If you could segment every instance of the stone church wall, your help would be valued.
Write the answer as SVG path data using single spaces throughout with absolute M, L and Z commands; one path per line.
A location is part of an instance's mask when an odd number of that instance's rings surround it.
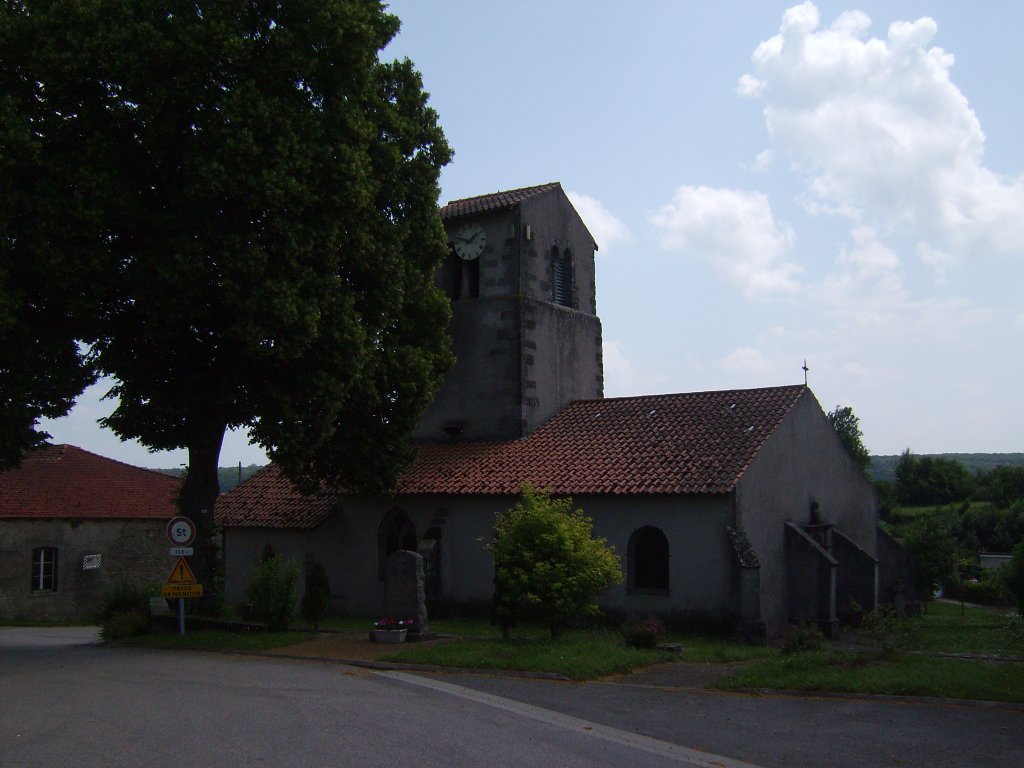
M 617 612 L 641 616 L 650 615 L 727 619 L 730 612 L 731 558 L 726 529 L 732 518 L 730 496 L 693 497 L 671 496 L 583 496 L 573 499 L 594 522 L 594 535 L 605 538 L 615 549 L 621 561 L 625 582 L 606 591 L 599 600 L 602 607 Z M 648 526 L 659 529 L 667 538 L 669 546 L 669 591 L 666 595 L 636 594 L 629 590 L 629 542 L 635 531 Z
M 276 555 L 295 558 L 309 566 L 318 561 L 325 565 L 331 585 L 331 609 L 340 614 L 373 617 L 382 609 L 383 589 L 378 558 L 378 527 L 385 514 L 395 506 L 407 514 L 415 526 L 418 542 L 429 532 L 438 542 L 436 567 L 440 574 L 440 593 L 434 597 L 444 603 L 484 609 L 491 601 L 494 565 L 483 544 L 490 540 L 497 515 L 515 504 L 515 496 L 468 496 L 464 497 L 401 497 L 392 501 L 381 499 L 345 499 L 337 513 L 314 530 L 228 529 L 225 535 L 228 604 L 243 603 L 248 575 L 269 543 Z M 602 607 L 621 613 L 729 617 L 731 564 L 725 527 L 731 521 L 732 509 L 729 497 L 580 497 L 573 499 L 594 522 L 594 535 L 606 538 L 620 556 L 625 577 L 629 577 L 629 538 L 641 527 L 654 526 L 664 533 L 670 544 L 670 590 L 666 595 L 630 594 L 627 583 L 608 589 L 600 598 Z M 299 594 L 304 590 L 304 580 L 299 583 Z
M 787 569 L 783 531 L 786 522 L 805 524 L 811 523 L 811 504 L 817 502 L 821 522 L 833 524 L 869 555 L 877 557 L 877 504 L 873 488 L 863 471 L 850 459 L 813 394 L 808 389 L 768 440 L 737 485 L 736 498 L 736 522 L 744 529 L 761 564 L 762 612 L 769 634 L 778 635 L 785 631 L 787 615 Z

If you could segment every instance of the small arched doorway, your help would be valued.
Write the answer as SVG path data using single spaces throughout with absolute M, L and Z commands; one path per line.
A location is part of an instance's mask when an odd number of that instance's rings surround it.
M 652 526 L 646 526 L 635 531 L 630 538 L 628 550 L 628 587 L 630 592 L 640 594 L 653 594 L 668 595 L 670 586 L 669 563 L 670 555 L 668 539 L 661 530 Z

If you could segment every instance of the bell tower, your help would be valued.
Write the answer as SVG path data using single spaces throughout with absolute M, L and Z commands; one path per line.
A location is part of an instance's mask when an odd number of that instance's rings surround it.
M 451 330 L 456 361 L 412 437 L 418 440 L 502 440 L 518 438 L 530 433 L 572 400 L 603 397 L 603 371 L 601 325 L 596 313 L 595 256 L 597 245 L 558 182 L 453 201 L 439 209 L 452 251 L 437 273 L 438 284 L 452 300 Z

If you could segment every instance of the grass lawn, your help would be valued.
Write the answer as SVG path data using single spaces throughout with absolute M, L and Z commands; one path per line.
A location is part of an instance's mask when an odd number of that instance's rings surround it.
M 204 629 L 190 630 L 186 629 L 186 634 L 182 636 L 176 633 L 164 632 L 143 634 L 112 641 L 113 645 L 126 645 L 166 649 L 220 651 L 244 651 L 257 652 L 277 649 L 298 643 L 309 638 L 309 634 L 300 632 L 236 632 Z
M 913 695 L 1024 702 L 1024 662 L 969 660 L 930 656 L 936 652 L 1024 657 L 1024 634 L 1011 626 L 1009 614 L 990 608 L 967 606 L 962 616 L 959 603 L 933 602 L 924 616 L 912 620 L 903 651 L 885 658 L 880 652 L 849 652 L 833 646 L 809 653 L 781 654 L 777 649 L 750 645 L 715 637 L 670 635 L 663 640 L 683 646 L 681 658 L 660 651 L 627 647 L 617 631 L 607 629 L 569 630 L 553 642 L 544 626 L 524 624 L 514 629 L 506 641 L 486 619 L 441 619 L 430 622 L 431 631 L 445 637 L 440 642 L 409 644 L 387 648 L 380 660 L 469 669 L 530 671 L 559 674 L 574 679 L 589 679 L 628 672 L 659 663 L 676 660 L 707 663 L 751 662 L 718 683 L 719 688 L 767 689 Z M 194 629 L 182 637 L 172 633 L 147 635 L 118 642 L 152 647 L 207 650 L 261 651 L 279 649 L 310 640 L 310 633 L 229 632 Z M 369 618 L 339 618 L 323 622 L 326 628 L 359 635 L 369 630 L 374 621 Z
M 670 656 L 661 650 L 628 648 L 617 634 L 597 631 L 567 631 L 555 641 L 545 631 L 538 628 L 534 634 L 518 633 L 506 640 L 492 633 L 490 637 L 476 637 L 434 644 L 407 644 L 380 658 L 386 661 L 396 661 L 462 668 L 529 671 L 560 674 L 573 679 L 585 679 L 626 672 L 666 660 Z
M 403 645 L 381 660 L 477 669 L 496 669 L 558 673 L 573 679 L 585 679 L 624 673 L 664 661 L 675 660 L 723 662 L 759 658 L 774 654 L 771 649 L 713 638 L 670 635 L 665 641 L 683 645 L 683 656 L 679 657 L 654 649 L 640 649 L 627 646 L 616 630 L 568 630 L 556 640 L 551 640 L 547 630 L 539 626 L 525 626 L 515 629 L 506 641 L 487 621 L 453 620 L 431 623 L 431 631 L 455 635 L 456 640 L 432 645 Z
M 1009 614 L 991 608 L 967 606 L 961 616 L 961 605 L 937 601 L 929 605 L 927 614 L 911 621 L 908 641 L 902 652 L 885 657 L 880 653 L 851 653 L 830 649 L 779 656 L 750 666 L 718 682 L 718 688 L 820 691 L 928 696 L 1024 703 L 1024 662 L 998 661 L 936 657 L 933 653 L 976 654 L 1010 657 L 1024 657 L 1024 636 L 1011 629 Z
M 907 654 L 893 661 L 864 655 L 827 651 L 819 651 L 780 656 L 744 669 L 719 682 L 716 687 L 727 689 L 764 689 L 842 692 L 943 697 L 1024 703 L 1024 663 L 974 661 Z
M 912 624 L 909 648 L 913 650 L 954 653 L 965 653 L 1024 657 L 1024 639 L 1011 630 L 1009 613 L 978 606 L 964 606 L 962 611 L 960 604 L 934 601 L 928 604 L 926 614 Z

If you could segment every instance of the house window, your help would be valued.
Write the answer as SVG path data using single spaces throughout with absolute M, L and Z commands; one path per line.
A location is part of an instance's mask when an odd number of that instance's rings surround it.
M 57 588 L 57 549 L 52 547 L 41 547 L 33 549 L 31 581 L 31 588 L 33 592 L 55 592 Z
M 641 594 L 669 594 L 669 546 L 667 538 L 659 528 L 649 526 L 636 530 L 630 539 L 628 552 L 629 560 L 629 576 L 628 585 L 631 592 Z
M 417 537 L 414 524 L 405 512 L 398 508 L 394 508 L 385 515 L 378 529 L 379 578 L 384 579 L 385 564 L 390 555 L 399 550 L 407 550 L 415 552 L 417 548 Z

